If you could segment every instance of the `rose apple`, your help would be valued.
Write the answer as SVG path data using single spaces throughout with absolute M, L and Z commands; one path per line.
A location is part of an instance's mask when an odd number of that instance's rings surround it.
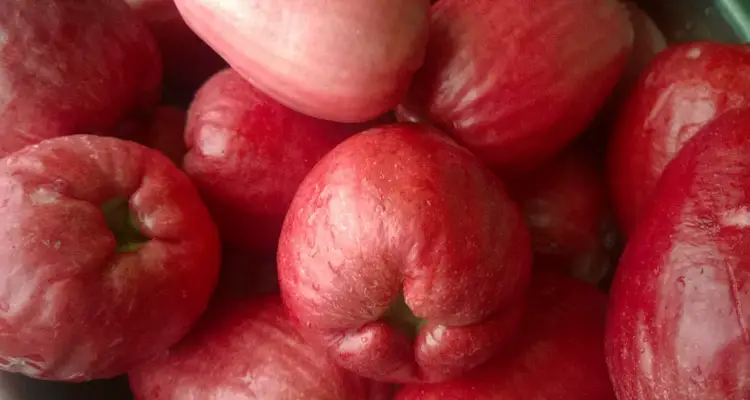
M 611 376 L 619 399 L 741 400 L 750 398 L 750 382 L 747 378 L 750 364 L 750 317 L 745 310 L 750 308 L 750 209 L 750 122 L 750 109 L 727 111 L 708 125 L 689 142 L 666 168 L 656 191 L 653 204 L 630 240 L 618 268 L 612 288 L 606 335 L 606 352 Z
M 612 252 L 617 234 L 612 215 L 605 183 L 600 175 L 594 158 L 579 147 L 572 147 L 546 166 L 524 179 L 510 185 L 511 191 L 519 204 L 530 232 L 535 265 L 542 267 L 547 266 L 559 268 L 575 277 L 591 283 L 599 283 L 612 266 Z
M 386 400 L 392 389 L 389 385 L 366 380 L 338 366 L 328 358 L 323 350 L 306 343 L 287 314 L 279 298 L 275 296 L 216 303 L 196 329 L 167 354 L 140 367 L 130 373 L 131 388 L 138 400 L 165 400 L 169 399 L 192 400 L 234 400 L 239 399 L 276 400 L 299 399 L 362 400 Z
M 576 400 L 615 400 L 608 376 L 603 349 L 606 297 L 595 288 L 546 271 L 536 272 L 532 281 L 529 304 L 521 329 L 511 348 L 469 374 L 454 380 L 440 383 L 406 385 L 396 396 L 396 400 L 490 400 L 533 399 Z
M 746 46 L 704 42 L 676 45 L 659 54 L 645 71 L 618 118 L 608 155 L 609 178 L 614 206 L 624 233 L 629 236 L 648 206 L 662 172 L 687 141 L 707 123 L 728 110 L 750 104 L 750 47 Z
M 115 376 L 164 351 L 184 336 L 205 308 L 217 280 L 219 263 L 218 235 L 208 213 L 187 177 L 166 158 L 157 152 L 132 142 L 100 136 L 76 135 L 47 140 L 14 153 L 0 162 L 0 263 L 0 369 L 50 380 L 77 381 Z
M 357 125 L 349 125 L 316 119 L 294 111 L 282 105 L 248 83 L 235 71 L 228 69 L 215 75 L 198 92 L 189 110 L 185 140 L 189 149 L 184 159 L 184 168 L 201 193 L 213 215 L 225 242 L 246 251 L 262 254 L 275 254 L 278 238 L 285 215 L 297 187 L 315 163 L 337 144 L 360 129 Z
M 329 0 L 323 3 L 304 0 L 280 0 L 272 1 L 250 0 L 176 0 L 176 4 L 188 24 L 245 78 L 283 104 L 297 111 L 319 118 L 347 122 L 367 121 L 384 113 L 398 104 L 404 95 L 414 72 L 421 66 L 427 41 L 429 20 L 429 2 L 425 0 Z
M 424 66 L 416 75 L 404 106 L 434 122 L 502 174 L 517 174 L 538 166 L 552 157 L 588 125 L 615 85 L 627 61 L 632 39 L 632 31 L 625 8 L 615 0 L 540 0 L 531 2 L 512 0 L 442 0 L 433 5 L 430 38 Z
M 313 340 L 319 341 L 340 364 L 366 377 L 393 382 L 445 379 L 486 361 L 517 328 L 529 273 L 530 249 L 528 234 L 516 205 L 507 196 L 501 182 L 477 158 L 437 130 L 418 124 L 395 125 L 372 129 L 347 139 L 319 162 L 299 187 L 284 224 L 278 251 L 278 272 L 283 299 Z
M 196 90 L 211 76 L 226 66 L 226 62 L 189 28 L 178 11 L 173 0 L 125 0 L 145 23 L 152 33 L 161 51 L 164 68 L 164 81 L 169 90 L 178 92 L 181 103 L 189 101 Z
M 156 45 L 151 35 L 121 0 L 5 0 L 0 3 L 0 124 L 0 157 L 47 138 L 110 129 L 125 116 L 151 107 L 157 103 L 161 81 L 161 61 Z

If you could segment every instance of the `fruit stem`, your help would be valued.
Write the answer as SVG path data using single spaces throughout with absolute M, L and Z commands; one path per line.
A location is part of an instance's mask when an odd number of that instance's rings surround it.
M 422 326 L 426 321 L 414 315 L 412 311 L 406 303 L 404 297 L 403 292 L 400 293 L 383 316 L 384 320 L 394 325 L 405 333 L 411 338 L 414 339 Z
M 117 246 L 116 251 L 119 253 L 129 253 L 137 251 L 144 243 L 148 242 L 148 238 L 143 235 L 137 227 L 137 218 L 130 208 L 127 199 L 123 198 L 113 198 L 102 204 L 101 209 L 105 219 L 106 225 L 113 234 L 116 240 Z

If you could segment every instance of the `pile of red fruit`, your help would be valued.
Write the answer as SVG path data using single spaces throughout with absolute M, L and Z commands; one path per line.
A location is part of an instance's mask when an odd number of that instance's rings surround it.
M 652 20 L 635 5 L 612 0 L 327 0 L 2 0 L 0 8 L 0 310 L 0 396 L 14 377 L 24 375 L 41 386 L 53 381 L 76 383 L 125 376 L 137 400 L 365 400 L 370 399 L 747 400 L 750 390 L 750 46 L 709 42 L 668 45 Z M 115 399 L 113 390 L 95 398 Z

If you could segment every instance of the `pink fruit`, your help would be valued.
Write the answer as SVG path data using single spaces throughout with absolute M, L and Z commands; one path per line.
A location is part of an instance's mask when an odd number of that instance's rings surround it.
M 511 185 L 511 191 L 520 206 L 530 232 L 535 265 L 539 267 L 554 267 L 589 283 L 599 283 L 612 266 L 612 250 L 617 232 L 613 224 L 606 186 L 597 169 L 595 159 L 582 148 L 573 147 L 562 154 L 546 166 L 533 174 Z
M 0 162 L 0 263 L 0 369 L 44 379 L 74 381 L 111 377 L 122 373 L 164 351 L 185 335 L 206 306 L 217 279 L 219 263 L 219 246 L 217 232 L 197 193 L 183 173 L 159 153 L 132 142 L 96 136 L 75 135 L 47 140 L 10 155 Z
M 189 28 L 178 11 L 173 0 L 125 0 L 151 31 L 160 49 L 163 58 L 165 83 L 170 90 L 179 92 L 180 97 L 187 99 L 192 98 L 192 94 L 211 76 L 226 66 L 226 62 Z
M 656 400 L 740 400 L 750 398 L 750 382 L 747 378 L 750 364 L 750 319 L 746 310 L 750 309 L 750 230 L 750 157 L 750 108 L 727 112 L 708 125 L 687 144 L 665 170 L 654 197 L 653 205 L 634 233 L 620 262 L 612 289 L 606 336 L 606 353 L 611 376 L 619 400 L 651 399 Z
M 198 93 L 189 111 L 185 140 L 189 149 L 184 161 L 184 168 L 203 196 L 219 227 L 224 241 L 245 251 L 263 254 L 275 254 L 282 223 L 297 187 L 316 162 L 341 141 L 361 129 L 355 125 L 348 125 L 316 119 L 294 111 L 280 104 L 249 84 L 233 70 L 227 69 L 212 77 Z
M 545 271 L 536 273 L 532 280 L 530 303 L 518 336 L 509 349 L 475 371 L 454 380 L 435 384 L 411 384 L 404 386 L 396 396 L 396 400 L 479 400 L 524 399 L 585 400 L 615 400 L 608 377 L 603 350 L 606 297 L 591 286 L 573 281 L 562 276 Z
M 629 236 L 650 203 L 658 181 L 665 167 L 675 156 L 686 142 L 708 122 L 729 110 L 750 104 L 750 47 L 745 46 L 705 42 L 676 45 L 659 54 L 645 71 L 619 116 L 608 154 L 609 179 L 613 201 L 619 220 L 625 234 Z
M 157 103 L 161 81 L 161 60 L 153 39 L 147 30 L 121 0 L 3 0 L 0 4 L 0 157 L 45 139 L 72 134 L 104 131 L 110 129 L 124 117 L 151 107 Z
M 522 173 L 547 161 L 586 127 L 614 87 L 627 61 L 632 39 L 632 30 L 624 7 L 615 0 L 540 0 L 531 2 L 512 0 L 442 0 L 433 6 L 430 39 L 424 66 L 416 75 L 405 106 L 415 113 L 425 115 L 503 175 Z
M 195 330 L 169 353 L 144 365 L 130 373 L 130 383 L 136 398 L 140 400 L 166 400 L 170 399 L 191 400 L 232 400 L 241 399 L 274 400 L 297 399 L 362 400 L 386 400 L 391 390 L 389 385 L 365 380 L 339 367 L 318 348 L 308 345 L 295 329 L 293 321 L 288 317 L 278 296 L 216 303 Z
M 176 4 L 188 24 L 244 77 L 254 85 L 281 103 L 297 111 L 319 118 L 347 122 L 361 122 L 377 117 L 395 106 L 401 101 L 413 74 L 422 64 L 427 39 L 429 2 L 425 0 L 330 0 L 323 3 L 304 0 L 279 0 L 275 1 L 245 0 L 177 0 Z
M 340 364 L 366 377 L 386 381 L 441 380 L 461 373 L 489 359 L 517 329 L 529 272 L 530 250 L 526 228 L 515 204 L 507 196 L 500 181 L 471 154 L 438 131 L 423 125 L 403 124 L 372 129 L 347 139 L 319 162 L 303 181 L 295 196 L 283 228 L 277 257 L 282 298 L 312 339 L 319 341 Z

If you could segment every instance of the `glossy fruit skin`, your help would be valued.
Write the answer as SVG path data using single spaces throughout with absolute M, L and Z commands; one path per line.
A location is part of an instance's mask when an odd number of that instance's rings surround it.
M 78 381 L 111 377 L 121 374 L 164 351 L 184 336 L 205 308 L 218 278 L 219 254 L 218 233 L 199 197 L 186 176 L 161 154 L 138 144 L 113 138 L 87 135 L 75 135 L 47 140 L 7 156 L 0 164 L 0 240 L 4 245 L 0 247 L 0 369 L 49 380 Z M 135 224 L 148 241 L 134 252 L 116 251 L 118 243 L 106 224 L 100 205 L 114 198 L 127 199 L 135 217 Z
M 166 354 L 130 372 L 130 384 L 137 400 L 166 400 L 170 399 L 191 400 L 275 400 L 298 399 L 364 400 L 387 400 L 391 391 L 390 385 L 378 383 L 361 378 L 338 366 L 328 358 L 323 350 L 309 345 L 295 329 L 294 321 L 288 316 L 278 295 L 258 298 L 247 298 L 214 303 L 202 321 L 190 335 Z
M 125 0 L 149 29 L 155 39 L 163 58 L 164 74 L 164 81 L 167 89 L 177 95 L 180 102 L 189 101 L 202 84 L 214 74 L 226 67 L 226 62 L 189 28 L 180 14 L 173 0 Z
M 502 400 L 525 399 L 586 400 L 615 400 L 604 359 L 603 343 L 606 306 L 606 296 L 588 284 L 578 282 L 552 271 L 535 271 L 531 284 L 528 309 L 517 337 L 507 350 L 465 376 L 445 382 L 430 384 L 407 384 L 396 394 L 396 400 Z
M 746 156 L 750 150 L 750 108 L 727 112 L 708 125 L 688 143 L 666 169 L 658 186 L 653 205 L 631 238 L 619 265 L 611 292 L 606 339 L 606 352 L 610 372 L 619 400 L 643 399 L 664 400 L 669 399 L 734 400 L 747 399 L 750 395 L 750 383 L 746 380 L 750 361 L 750 319 L 746 311 L 750 305 L 750 256 L 748 252 L 750 211 L 750 159 Z
M 607 187 L 599 171 L 594 156 L 586 152 L 586 148 L 573 146 L 558 156 L 551 162 L 532 174 L 508 185 L 513 197 L 518 202 L 530 233 L 535 267 L 556 269 L 593 284 L 600 282 L 613 266 L 613 254 L 617 231 L 608 197 Z
M 413 74 L 422 65 L 429 29 L 429 2 L 425 0 L 330 0 L 323 3 L 304 0 L 280 0 L 271 2 L 258 0 L 177 0 L 176 4 L 188 24 L 234 68 L 254 85 L 281 103 L 299 112 L 318 118 L 344 122 L 361 122 L 373 119 L 393 108 L 402 100 Z
M 632 31 L 624 6 L 613 0 L 541 0 L 532 2 L 511 0 L 441 0 L 432 6 L 430 39 L 424 66 L 416 75 L 404 105 L 414 113 L 424 115 L 504 176 L 519 175 L 538 167 L 562 149 L 589 124 L 615 85 L 626 64 L 631 47 Z
M 282 224 L 295 192 L 305 176 L 321 158 L 343 140 L 362 129 L 359 125 L 338 123 L 312 118 L 283 106 L 247 82 L 235 71 L 226 69 L 212 77 L 196 95 L 188 113 L 185 141 L 189 150 L 184 159 L 184 169 L 201 193 L 218 226 L 225 242 L 244 251 L 265 255 L 275 253 Z
M 5 0 L 0 3 L 0 106 L 0 157 L 45 139 L 66 135 L 96 132 L 108 130 L 126 116 L 150 110 L 158 101 L 161 82 L 161 59 L 153 37 L 122 0 Z
M 519 323 L 531 260 L 528 234 L 516 205 L 507 196 L 501 182 L 470 153 L 434 128 L 412 124 L 397 124 L 369 130 L 345 140 L 317 164 L 300 186 L 284 223 L 277 258 L 283 300 L 304 327 L 342 365 L 366 377 L 393 382 L 442 380 L 482 363 L 504 345 Z M 381 318 L 401 292 L 414 315 L 425 320 L 414 340 Z
M 627 237 L 633 232 L 641 216 L 646 213 L 663 170 L 681 149 L 683 145 L 707 123 L 728 110 L 750 105 L 750 47 L 746 46 L 706 42 L 698 42 L 672 46 L 658 55 L 643 73 L 641 78 L 631 94 L 618 118 L 608 153 L 608 172 L 611 192 L 620 225 Z

